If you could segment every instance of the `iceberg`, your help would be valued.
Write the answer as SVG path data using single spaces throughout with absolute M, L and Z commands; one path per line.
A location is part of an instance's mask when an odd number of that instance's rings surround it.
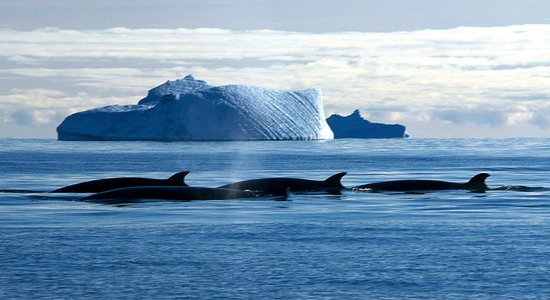
M 333 139 L 333 134 L 326 121 L 320 89 L 309 89 L 293 91 L 281 91 L 243 85 L 209 86 L 205 81 L 195 79 L 189 75 L 182 79 L 167 82 L 150 90 L 147 96 L 139 101 L 137 105 L 113 105 L 75 113 L 67 117 L 57 128 L 58 140 L 109 140 L 113 141 L 150 140 L 156 141 L 241 140 L 316 140 Z
M 340 115 L 334 114 L 327 119 L 327 122 L 333 131 L 335 139 L 344 138 L 400 138 L 409 137 L 406 131 L 406 127 L 398 124 L 391 124 L 373 123 L 365 119 L 361 116 L 360 112 L 357 108 L 353 113 L 345 117 Z

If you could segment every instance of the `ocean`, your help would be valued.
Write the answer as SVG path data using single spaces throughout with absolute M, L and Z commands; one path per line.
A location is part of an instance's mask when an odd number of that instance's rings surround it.
M 0 299 L 365 299 L 372 298 L 395 299 L 411 298 L 540 299 L 550 296 L 550 139 L 411 139 L 347 139 L 327 141 L 189 142 L 67 142 L 33 139 L 0 139 Z M 239 180 L 268 177 L 293 177 L 321 180 L 341 171 L 349 172 L 341 182 L 347 187 L 380 181 L 400 179 L 430 179 L 463 182 L 480 172 L 491 173 L 486 184 L 495 189 L 479 194 L 463 190 L 422 193 L 376 193 L 345 190 L 340 194 L 290 194 L 287 200 L 264 198 L 181 202 L 169 201 L 151 201 L 114 205 L 77 201 L 79 194 L 52 194 L 47 192 L 66 185 L 99 178 L 128 176 L 164 178 L 183 170 L 191 171 L 185 181 L 192 186 L 214 187 Z

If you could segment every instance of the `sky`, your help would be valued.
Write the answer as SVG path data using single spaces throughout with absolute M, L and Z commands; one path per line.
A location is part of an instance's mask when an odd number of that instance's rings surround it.
M 436 0 L 341 0 L 337 1 L 237 0 L 84 1 L 80 0 L 20 1 L 0 1 L 0 138 L 56 138 L 55 128 L 70 113 L 112 104 L 135 104 L 157 85 L 192 74 L 212 85 L 243 84 L 285 90 L 312 88 L 322 89 L 326 117 L 334 113 L 346 115 L 358 108 L 364 117 L 375 122 L 405 124 L 411 137 L 440 138 L 467 137 L 550 137 L 550 1 L 470 0 L 454 1 Z

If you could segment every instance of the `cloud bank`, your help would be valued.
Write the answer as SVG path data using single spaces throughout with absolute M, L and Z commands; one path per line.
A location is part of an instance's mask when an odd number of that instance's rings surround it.
M 327 113 L 348 113 L 357 108 L 374 121 L 404 123 L 414 136 L 435 137 L 474 136 L 550 136 L 550 51 L 550 25 L 519 25 L 502 27 L 462 27 L 451 29 L 377 33 L 349 32 L 321 34 L 264 30 L 238 31 L 218 29 L 140 29 L 114 28 L 102 30 L 65 30 L 57 28 L 44 28 L 30 31 L 0 30 L 0 103 L 3 108 L 0 118 L 4 123 L 25 126 L 51 126 L 51 137 L 55 137 L 55 127 L 68 113 L 101 105 L 136 103 L 151 88 L 165 81 L 180 78 L 190 73 L 215 85 L 239 83 L 281 89 L 317 87 L 322 89 Z

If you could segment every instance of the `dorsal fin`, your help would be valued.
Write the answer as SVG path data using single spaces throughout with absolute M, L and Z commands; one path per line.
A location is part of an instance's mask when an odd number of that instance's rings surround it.
M 325 184 L 330 187 L 343 187 L 343 185 L 341 183 L 341 178 L 347 174 L 347 172 L 343 172 L 332 175 L 325 180 L 324 179 Z
M 185 183 L 184 179 L 187 174 L 189 174 L 189 171 L 183 171 L 175 174 L 168 178 L 168 182 L 169 181 L 176 183 L 178 185 L 189 186 Z
M 469 187 L 477 189 L 487 189 L 487 186 L 485 182 L 486 178 L 487 178 L 491 175 L 487 173 L 480 173 L 474 176 L 466 183 Z

